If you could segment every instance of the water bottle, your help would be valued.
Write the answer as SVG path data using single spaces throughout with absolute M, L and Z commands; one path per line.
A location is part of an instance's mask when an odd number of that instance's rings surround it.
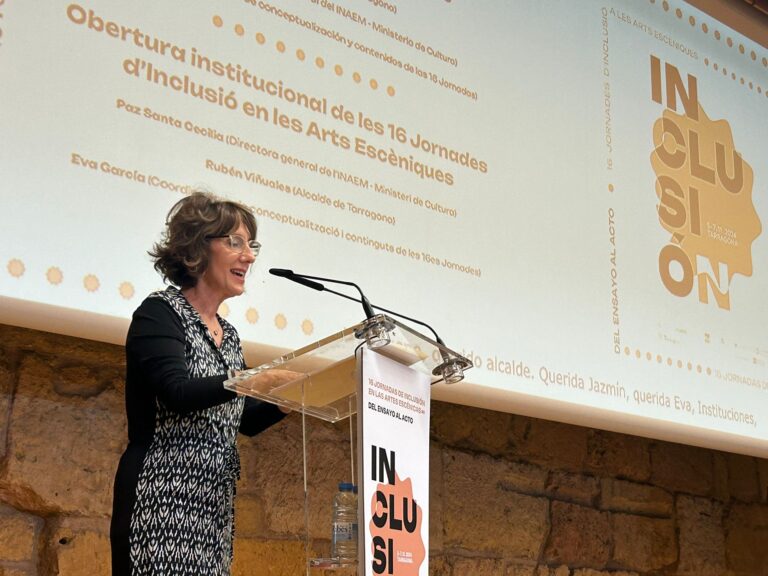
M 357 488 L 353 483 L 339 483 L 339 490 L 333 499 L 333 523 L 331 549 L 331 556 L 342 564 L 349 564 L 357 562 L 358 542 L 358 521 Z

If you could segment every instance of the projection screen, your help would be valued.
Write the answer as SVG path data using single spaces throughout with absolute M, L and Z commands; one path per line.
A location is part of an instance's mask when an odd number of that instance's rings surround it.
M 160 236 L 166 212 L 182 196 L 199 187 L 250 204 L 257 214 L 262 251 L 242 297 L 228 301 L 221 310 L 259 360 L 298 347 L 361 320 L 362 308 L 268 275 L 270 266 L 358 282 L 372 302 L 431 323 L 448 345 L 470 357 L 476 366 L 462 385 L 434 387 L 435 398 L 768 457 L 768 254 L 764 224 L 768 215 L 768 50 L 688 4 L 650 0 L 511 2 L 446 0 L 130 2 L 96 0 L 40 3 L 0 0 L 0 167 L 3 210 L 0 219 L 0 322 L 121 343 L 132 312 L 149 292 L 163 287 L 146 252 Z

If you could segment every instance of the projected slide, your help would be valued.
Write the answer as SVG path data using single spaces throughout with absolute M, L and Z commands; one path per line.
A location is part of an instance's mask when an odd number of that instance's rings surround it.
M 768 239 L 768 50 L 683 2 L 621 0 L 572 2 L 247 0 L 183 3 L 91 1 L 34 3 L 8 0 L 0 4 L 0 191 L 0 323 L 22 305 L 64 315 L 76 310 L 83 326 L 105 317 L 126 320 L 148 292 L 163 287 L 145 251 L 159 238 L 166 212 L 182 196 L 199 186 L 254 206 L 263 250 L 247 282 L 248 294 L 226 302 L 220 311 L 249 343 L 286 349 L 299 347 L 362 319 L 362 307 L 267 275 L 269 267 L 356 281 L 374 303 L 432 323 L 445 342 L 472 359 L 471 383 L 434 389 L 438 398 L 768 456 Z

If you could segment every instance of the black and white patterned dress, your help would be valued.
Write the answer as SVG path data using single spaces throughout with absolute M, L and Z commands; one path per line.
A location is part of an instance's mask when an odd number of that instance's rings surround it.
M 283 415 L 275 406 L 237 396 L 222 387 L 228 369 L 245 367 L 238 334 L 230 324 L 219 318 L 223 331 L 222 345 L 218 348 L 199 315 L 178 289 L 171 287 L 164 291 L 151 294 L 134 313 L 126 344 L 127 373 L 126 386 L 129 444 L 121 459 L 116 477 L 111 532 L 113 575 L 130 576 L 160 575 L 169 576 L 226 576 L 230 574 L 234 526 L 233 501 L 240 467 L 235 438 L 239 431 L 251 436 L 279 421 Z

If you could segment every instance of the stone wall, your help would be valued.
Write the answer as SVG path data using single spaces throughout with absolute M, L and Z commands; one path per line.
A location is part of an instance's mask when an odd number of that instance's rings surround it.
M 430 573 L 436 576 L 768 576 L 768 461 L 764 460 L 456 405 L 433 403 L 431 477 Z M 110 574 L 108 531 L 112 478 L 127 435 L 123 407 L 123 355 L 120 347 L 0 325 L 0 576 L 64 575 L 69 576 L 98 576 Z M 240 440 L 243 470 L 238 490 L 235 575 L 301 575 L 304 530 L 301 419 L 295 414 L 257 438 Z M 327 556 L 331 500 L 337 482 L 349 476 L 347 424 L 328 425 L 314 421 L 308 433 L 312 449 L 308 463 L 312 500 L 309 513 L 314 553 Z

